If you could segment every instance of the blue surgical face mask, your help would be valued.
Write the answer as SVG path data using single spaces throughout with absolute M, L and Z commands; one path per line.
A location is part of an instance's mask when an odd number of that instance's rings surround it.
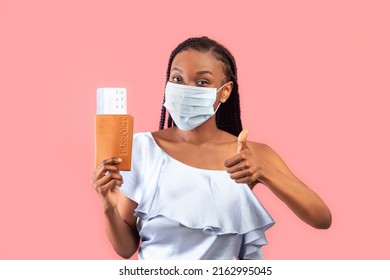
M 179 129 L 184 130 L 190 130 L 199 126 L 205 122 L 215 114 L 221 103 L 219 103 L 217 108 L 214 112 L 213 104 L 215 103 L 217 92 L 224 87 L 226 83 L 221 87 L 219 89 L 215 88 L 191 86 L 167 82 L 165 92 L 165 101 L 164 105 L 168 110 L 173 120 Z

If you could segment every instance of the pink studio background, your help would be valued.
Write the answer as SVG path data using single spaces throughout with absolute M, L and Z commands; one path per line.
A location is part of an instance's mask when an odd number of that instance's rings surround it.
M 334 219 L 332 227 L 326 231 L 312 229 L 299 220 L 266 187 L 258 186 L 256 192 L 277 223 L 268 233 L 269 245 L 263 250 L 267 259 L 390 259 L 388 215 L 390 211 L 389 159 L 390 155 L 389 113 L 390 73 L 390 7 L 387 1 L 245 1 L 241 2 L 225 1 L 39 1 L 0 0 L 0 34 L 1 136 L 0 259 L 118 259 L 107 240 L 99 200 L 90 185 L 90 177 L 93 171 L 95 92 L 97 87 L 127 87 L 129 94 L 129 111 L 136 117 L 135 131 L 156 130 L 158 125 L 168 57 L 173 48 L 180 42 L 190 36 L 208 35 L 226 45 L 237 59 L 244 125 L 250 132 L 250 140 L 264 142 L 278 151 L 293 171 L 325 200 L 332 210 Z

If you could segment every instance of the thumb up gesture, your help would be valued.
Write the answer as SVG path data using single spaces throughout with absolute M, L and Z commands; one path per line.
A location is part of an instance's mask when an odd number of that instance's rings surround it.
M 237 150 L 237 154 L 239 154 L 242 150 L 247 149 L 248 149 L 248 147 L 246 143 L 248 134 L 248 130 L 246 130 L 244 129 L 239 135 L 237 140 L 238 140 Z
M 229 159 L 225 160 L 225 166 L 232 179 L 237 183 L 246 183 L 251 189 L 259 182 L 260 176 L 260 169 L 258 165 L 254 155 L 247 145 L 247 141 L 248 131 L 244 129 L 239 135 L 237 139 L 237 154 Z

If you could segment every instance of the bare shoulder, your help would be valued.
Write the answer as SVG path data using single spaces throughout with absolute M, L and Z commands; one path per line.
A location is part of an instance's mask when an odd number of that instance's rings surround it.
M 265 156 L 269 157 L 268 156 L 272 157 L 273 156 L 278 156 L 276 152 L 268 145 L 264 143 L 255 142 L 251 141 L 248 141 L 247 144 L 250 150 L 251 150 L 256 154 L 263 157 Z
M 278 166 L 283 169 L 288 170 L 288 168 L 286 164 L 279 154 L 267 144 L 255 142 L 249 142 L 248 140 L 247 144 L 250 150 L 254 153 L 255 157 L 259 159 L 260 160 L 264 160 L 268 162 L 273 165 Z

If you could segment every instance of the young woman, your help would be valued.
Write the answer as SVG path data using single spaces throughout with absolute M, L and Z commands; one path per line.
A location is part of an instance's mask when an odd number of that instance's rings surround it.
M 262 259 L 261 247 L 267 243 L 264 232 L 275 223 L 251 191 L 258 182 L 264 184 L 302 220 L 313 227 L 325 229 L 331 225 L 331 213 L 323 201 L 290 171 L 278 154 L 265 144 L 246 141 L 247 131 L 242 130 L 235 59 L 228 50 L 220 44 L 206 37 L 187 39 L 172 52 L 168 65 L 167 78 L 159 131 L 136 133 L 133 140 L 132 171 L 120 172 L 116 166 L 122 159 L 112 158 L 103 161 L 93 174 L 92 183 L 103 205 L 107 234 L 116 252 L 124 258 L 130 258 L 139 247 L 139 259 Z M 169 113 L 167 124 L 168 128 L 164 129 L 167 108 Z

